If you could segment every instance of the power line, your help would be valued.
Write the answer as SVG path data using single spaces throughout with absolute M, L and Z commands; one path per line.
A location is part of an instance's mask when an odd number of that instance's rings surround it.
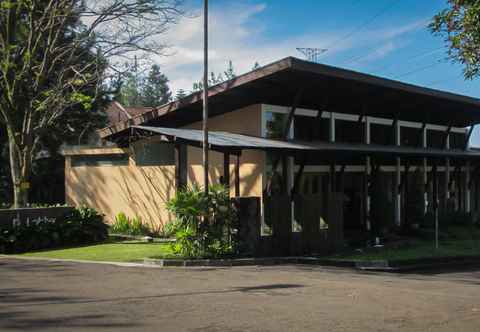
M 439 47 L 437 48 L 428 50 L 415 55 L 401 62 L 406 63 L 408 63 L 412 61 L 413 60 L 421 58 L 424 56 L 428 55 L 433 54 L 443 49 L 443 47 Z M 375 68 L 372 69 L 372 71 L 382 72 L 383 71 L 386 69 L 390 68 L 398 63 L 396 61 L 395 63 L 391 63 L 386 65 Z
M 423 71 L 438 65 L 441 64 L 440 60 L 437 60 L 437 61 L 433 63 L 416 69 L 399 75 L 393 76 L 393 79 L 396 79 L 408 76 L 413 74 L 419 72 Z
M 358 26 L 337 40 L 333 42 L 327 47 L 326 47 L 328 50 L 333 49 L 338 45 L 350 38 L 355 34 L 370 24 L 374 21 L 379 17 L 385 13 L 395 5 L 398 1 L 399 0 L 392 0 L 389 4 L 381 9 L 368 19 Z
M 428 86 L 432 86 L 437 85 L 448 82 L 456 80 L 460 78 L 463 78 L 463 72 L 462 74 L 458 74 L 454 76 L 452 76 L 446 79 L 443 79 L 429 82 L 424 85 Z

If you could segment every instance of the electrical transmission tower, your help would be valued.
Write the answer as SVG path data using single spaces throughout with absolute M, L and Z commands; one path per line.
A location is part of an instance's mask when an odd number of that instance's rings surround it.
M 303 54 L 307 60 L 313 62 L 318 63 L 319 61 L 319 56 L 323 53 L 327 51 L 327 49 L 317 48 L 296 48 L 296 50 Z

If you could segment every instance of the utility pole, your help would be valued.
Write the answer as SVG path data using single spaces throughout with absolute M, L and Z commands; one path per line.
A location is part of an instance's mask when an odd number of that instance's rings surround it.
M 203 120 L 202 124 L 203 136 L 203 144 L 202 148 L 203 156 L 204 182 L 204 189 L 207 194 L 208 192 L 209 181 L 208 178 L 209 173 L 208 170 L 209 163 L 208 156 L 208 92 L 208 0 L 204 0 L 204 65 L 203 88 Z

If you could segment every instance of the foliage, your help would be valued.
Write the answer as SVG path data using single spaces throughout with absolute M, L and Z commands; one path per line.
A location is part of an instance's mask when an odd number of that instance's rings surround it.
M 150 235 L 151 231 L 147 225 L 143 224 L 141 218 L 137 216 L 133 218 L 127 217 L 124 212 L 120 212 L 115 218 L 115 222 L 112 224 L 110 229 L 112 233 L 116 234 L 133 235 Z
M 161 54 L 165 47 L 157 38 L 183 13 L 179 10 L 180 0 L 144 0 L 140 1 L 120 0 L 98 1 L 70 0 L 49 0 L 45 1 L 2 1 L 0 8 L 0 125 L 7 130 L 10 161 L 15 206 L 24 206 L 29 200 L 26 183 L 30 182 L 33 161 L 42 147 L 42 137 L 49 136 L 53 130 L 69 129 L 69 124 L 62 116 L 79 107 L 84 113 L 90 112 L 101 99 L 107 66 L 116 67 L 112 59 L 124 58 L 133 53 L 147 54 L 152 53 Z M 75 137 L 82 137 L 82 131 L 75 133 Z
M 434 17 L 432 22 L 429 26 L 432 32 L 436 34 L 444 37 L 445 41 L 449 48 L 449 56 L 453 61 L 461 63 L 464 67 L 464 74 L 465 78 L 470 79 L 477 77 L 480 73 L 480 0 L 448 0 L 449 8 L 443 10 Z
M 162 73 L 161 73 L 159 65 L 153 65 L 150 70 L 145 80 L 143 88 L 143 106 L 150 107 L 156 107 L 167 103 L 172 99 L 172 94 L 168 85 L 169 79 Z
M 217 74 L 213 72 L 210 72 L 210 76 L 208 79 L 208 84 L 209 86 L 213 86 L 232 79 L 236 77 L 235 71 L 231 60 L 229 60 L 228 65 L 226 69 L 223 73 L 223 76 L 221 72 Z M 198 82 L 193 83 L 193 90 L 194 92 L 203 90 L 203 80 Z
M 141 67 L 135 59 L 133 66 L 129 71 L 112 83 L 119 89 L 115 99 L 125 106 L 130 107 L 135 107 L 139 106 L 148 107 L 156 107 L 162 105 L 171 101 L 172 95 L 168 84 L 169 80 L 160 70 L 159 66 L 155 64 L 151 66 L 147 74 L 145 74 L 146 68 Z M 127 63 L 126 68 L 130 67 Z
M 103 221 L 103 216 L 97 213 L 94 209 L 83 207 L 74 210 L 62 220 L 58 219 L 54 220 L 40 219 L 23 224 L 0 228 L 0 252 L 12 253 L 51 248 L 98 242 L 106 239 L 108 226 Z
M 176 218 L 172 227 L 175 231 L 176 242 L 172 246 L 174 253 L 187 257 L 216 257 L 232 253 L 234 249 L 234 244 L 232 240 L 231 232 L 235 219 L 235 215 L 230 201 L 228 189 L 221 185 L 211 185 L 208 193 L 195 186 L 179 191 L 172 199 L 167 202 L 167 210 L 174 214 Z

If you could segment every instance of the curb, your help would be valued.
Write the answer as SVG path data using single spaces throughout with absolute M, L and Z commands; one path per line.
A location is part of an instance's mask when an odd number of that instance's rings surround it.
M 74 263 L 91 264 L 110 265 L 122 267 L 141 267 L 154 268 L 158 268 L 158 266 L 154 266 L 142 263 L 126 262 L 99 261 L 84 260 L 68 259 L 53 258 L 33 257 L 29 257 L 14 255 L 0 255 L 0 259 L 24 260 L 38 261 L 57 262 L 67 262 Z

